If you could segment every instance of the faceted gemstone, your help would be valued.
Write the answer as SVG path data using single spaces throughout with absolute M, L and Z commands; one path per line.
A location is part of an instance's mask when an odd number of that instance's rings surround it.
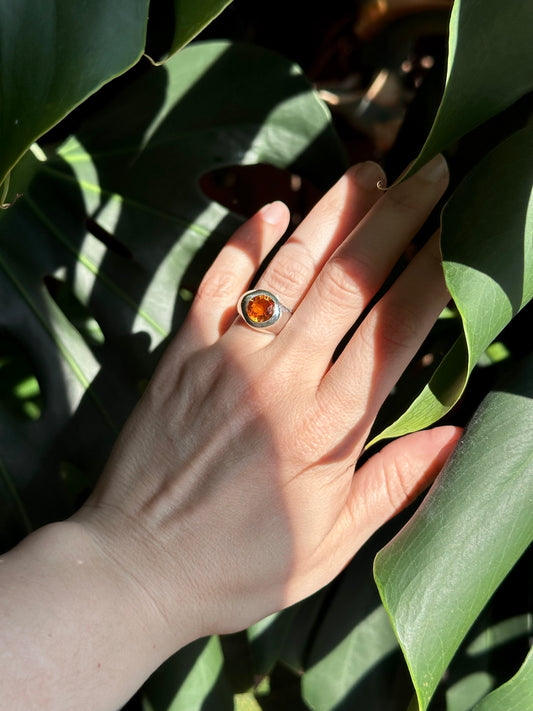
M 247 315 L 252 322 L 261 323 L 268 321 L 274 315 L 275 307 L 274 301 L 268 296 L 264 294 L 260 294 L 251 298 L 248 302 L 246 307 Z

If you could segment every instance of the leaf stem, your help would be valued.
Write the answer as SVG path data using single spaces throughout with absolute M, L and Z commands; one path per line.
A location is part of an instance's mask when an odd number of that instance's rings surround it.
M 27 534 L 31 533 L 33 529 L 30 519 L 14 483 L 1 459 L 0 460 L 0 476 L 13 500 L 21 519 L 25 530 Z
M 2 209 L 7 206 L 6 200 L 10 184 L 11 172 L 9 172 L 6 176 L 1 186 L 0 201 L 0 206 Z

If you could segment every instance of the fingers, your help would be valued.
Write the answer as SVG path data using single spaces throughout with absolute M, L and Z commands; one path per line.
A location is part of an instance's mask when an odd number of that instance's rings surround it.
M 308 289 L 323 265 L 338 246 L 361 220 L 382 194 L 377 187 L 378 181 L 384 182 L 385 177 L 381 167 L 371 161 L 351 167 L 317 204 L 278 253 L 267 268 L 258 283 L 257 287 L 270 291 L 276 295 L 284 305 L 293 310 Z
M 438 156 L 418 173 L 406 182 L 392 188 L 383 196 L 354 231 L 337 250 L 321 271 L 313 286 L 293 317 L 287 330 L 288 334 L 296 338 L 306 352 L 313 354 L 313 361 L 318 369 L 323 372 L 336 346 L 360 315 L 382 285 L 402 253 L 423 224 L 446 188 L 448 179 L 446 162 L 442 156 Z
M 370 424 L 390 391 L 417 351 L 449 299 L 440 257 L 439 235 L 437 232 L 420 251 L 388 291 L 372 309 L 337 360 L 323 378 L 319 391 L 321 399 L 335 402 L 347 422 L 362 419 Z
M 283 304 L 293 309 L 330 255 L 382 194 L 377 187 L 378 182 L 385 183 L 385 175 L 376 163 L 368 162 L 352 167 L 317 204 L 268 266 L 257 285 L 276 294 Z M 187 337 L 203 344 L 213 343 L 227 329 L 234 318 L 238 297 L 249 288 L 249 283 L 264 258 L 279 239 L 287 227 L 289 215 L 285 206 L 278 202 L 271 205 L 268 214 L 261 211 L 238 230 L 204 277 L 192 306 L 186 326 Z M 256 342 L 264 344 L 270 340 L 262 334 L 262 341 Z M 272 226 L 264 225 L 270 221 Z
M 277 201 L 263 207 L 236 231 L 217 257 L 201 282 L 184 328 L 190 344 L 208 345 L 216 341 L 235 319 L 237 299 L 248 287 L 249 283 L 263 260 L 281 237 L 287 228 L 290 217 L 288 208 L 281 202 Z

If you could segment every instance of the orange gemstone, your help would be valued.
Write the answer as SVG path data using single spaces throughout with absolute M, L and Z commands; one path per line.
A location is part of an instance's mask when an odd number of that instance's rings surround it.
M 268 321 L 274 315 L 275 307 L 274 301 L 268 296 L 264 294 L 260 294 L 250 299 L 247 304 L 246 307 L 247 314 L 250 320 L 256 323 L 262 323 Z

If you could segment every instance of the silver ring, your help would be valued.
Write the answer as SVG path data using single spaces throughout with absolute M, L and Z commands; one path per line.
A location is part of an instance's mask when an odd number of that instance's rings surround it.
M 255 330 L 260 329 L 267 332 L 276 334 L 280 332 L 288 320 L 292 312 L 280 302 L 278 298 L 270 292 L 262 289 L 256 289 L 247 292 L 240 297 L 237 309 L 239 314 L 247 325 Z

